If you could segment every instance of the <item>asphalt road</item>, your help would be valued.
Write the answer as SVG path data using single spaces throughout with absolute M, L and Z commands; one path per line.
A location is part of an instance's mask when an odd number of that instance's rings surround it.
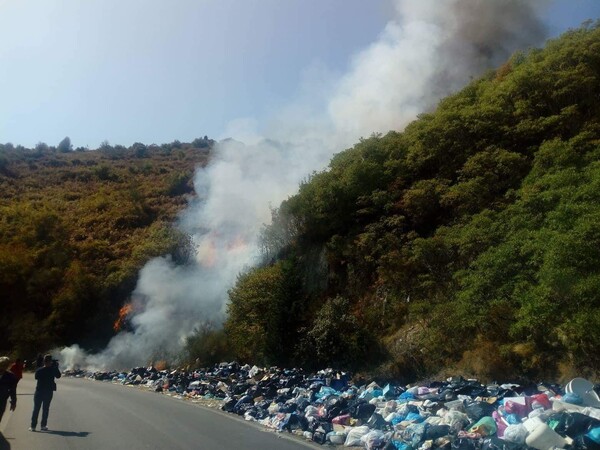
M 245 422 L 235 416 L 201 407 L 189 402 L 135 388 L 103 382 L 63 377 L 57 381 L 58 388 L 51 405 L 47 431 L 28 432 L 33 403 L 33 395 L 35 384 L 32 374 L 26 374 L 19 384 L 17 408 L 15 412 L 6 411 L 0 425 L 0 450 L 80 450 L 197 449 L 267 449 L 298 450 L 316 447 L 295 438 L 265 430 L 262 426 Z

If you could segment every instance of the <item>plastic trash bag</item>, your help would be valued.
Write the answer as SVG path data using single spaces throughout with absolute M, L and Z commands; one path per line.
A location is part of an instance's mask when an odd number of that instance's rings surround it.
M 523 445 L 529 432 L 525 426 L 521 424 L 514 425 L 510 425 L 505 429 L 503 438 L 507 441 L 517 444 Z
M 287 422 L 281 426 L 281 430 L 286 430 L 290 432 L 296 429 L 300 429 L 305 432 L 308 428 L 308 421 L 306 417 L 294 413 L 289 415 L 287 418 Z
M 368 426 L 372 429 L 381 430 L 382 430 L 388 427 L 388 422 L 386 422 L 384 418 L 380 414 L 376 413 L 373 413 L 373 414 L 369 419 L 366 424 Z
M 575 439 L 572 448 L 578 450 L 600 450 L 600 443 L 596 442 L 592 439 L 586 434 Z
M 470 422 L 467 415 L 457 410 L 452 409 L 445 414 L 443 418 L 444 419 L 444 423 L 449 425 L 453 430 L 457 432 L 463 430 L 465 426 Z
M 451 429 L 449 425 L 429 425 L 426 429 L 423 438 L 425 440 L 435 440 L 442 437 L 446 436 L 450 434 Z
M 535 394 L 530 397 L 532 408 L 536 409 L 537 405 L 538 405 L 545 409 L 551 409 L 552 405 L 549 399 L 547 394 L 543 393 L 539 394 Z
M 493 411 L 492 416 L 496 422 L 497 430 L 497 436 L 501 438 L 504 434 L 505 430 L 508 426 L 509 425 L 505 419 L 498 411 Z
M 406 391 L 399 395 L 398 400 L 402 401 L 402 400 L 406 401 L 410 400 L 414 400 L 416 398 L 414 394 L 412 392 Z
M 525 450 L 525 446 L 521 444 L 518 444 L 495 437 L 491 437 L 483 440 L 481 447 L 481 450 Z
M 443 423 L 443 418 L 438 416 L 430 416 L 425 419 L 425 420 L 428 424 L 433 426 L 442 425 L 447 425 Z
M 454 450 L 477 450 L 476 440 L 465 438 L 457 438 L 452 442 L 451 449 Z
M 312 437 L 312 441 L 322 445 L 323 443 L 324 445 L 327 439 L 327 435 L 324 431 L 320 430 L 316 430 L 313 434 Z
M 346 439 L 346 433 L 344 432 L 338 432 L 334 431 L 327 434 L 327 441 L 331 442 L 334 445 L 343 445 Z
M 278 413 L 280 409 L 280 405 L 276 403 L 271 403 L 268 408 L 268 412 L 272 415 Z
M 507 415 L 515 415 L 519 418 L 523 418 L 527 416 L 531 410 L 527 403 L 527 399 L 523 397 L 518 398 L 505 399 L 504 405 L 504 409 Z
M 384 407 L 382 408 L 378 408 L 377 412 L 379 412 L 382 416 L 386 417 L 397 410 L 397 404 L 396 402 L 392 400 L 393 401 L 388 401 L 386 402 Z
M 221 408 L 224 411 L 228 412 L 232 412 L 237 402 L 235 399 L 230 398 L 225 400 Z
M 586 435 L 588 437 L 598 444 L 600 445 L 600 427 L 595 427 L 591 429 Z
M 396 440 L 392 440 L 391 442 L 393 446 L 394 446 L 396 450 L 410 450 L 410 446 L 407 444 L 401 441 Z
M 320 390 L 317 392 L 316 397 L 319 399 L 332 395 L 337 395 L 340 393 L 329 387 L 325 386 L 321 386 Z
M 371 417 L 375 410 L 376 406 L 372 404 L 366 403 L 359 403 L 353 408 L 351 408 L 350 413 L 353 418 L 359 419 L 366 420 Z
M 331 421 L 334 424 L 345 425 L 349 424 L 351 417 L 349 414 L 344 414 L 346 415 L 341 415 L 333 418 Z
M 490 416 L 495 409 L 495 407 L 486 402 L 481 402 L 477 401 L 466 405 L 465 408 L 466 413 L 470 420 L 475 422 L 486 416 Z
M 360 440 L 363 436 L 370 432 L 369 426 L 358 426 L 360 427 L 355 427 L 349 430 L 344 443 L 344 446 L 348 447 L 357 446 L 363 446 L 363 442 Z
M 428 424 L 424 423 L 416 423 L 408 426 L 401 434 L 403 440 L 408 443 L 414 448 L 418 447 L 420 443 L 424 440 L 424 438 Z
M 417 413 L 411 412 L 406 415 L 405 420 L 408 421 L 418 422 L 422 422 L 426 419 L 424 417 Z
M 363 442 L 367 450 L 369 450 L 381 447 L 384 442 L 385 434 L 380 430 L 373 430 L 362 436 L 360 440 Z
M 319 415 L 319 410 L 317 407 L 310 405 L 312 406 L 308 406 L 305 410 L 305 417 L 318 417 Z M 271 412 L 271 408 L 269 408 L 269 412 Z

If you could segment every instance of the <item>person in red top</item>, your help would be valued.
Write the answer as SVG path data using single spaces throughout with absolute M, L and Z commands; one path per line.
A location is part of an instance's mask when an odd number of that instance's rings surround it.
M 8 370 L 17 378 L 17 383 L 22 378 L 23 374 L 24 365 L 21 359 L 17 358 L 14 363 L 10 366 Z

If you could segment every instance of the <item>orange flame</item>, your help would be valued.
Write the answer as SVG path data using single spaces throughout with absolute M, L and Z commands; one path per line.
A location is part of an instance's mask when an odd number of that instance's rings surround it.
M 211 268 L 215 265 L 217 257 L 217 252 L 215 243 L 213 239 L 211 239 L 204 243 L 199 249 L 199 254 L 201 259 L 201 263 L 204 267 Z
M 133 309 L 133 307 L 131 303 L 127 303 L 122 307 L 120 308 L 119 315 L 116 321 L 114 322 L 113 327 L 114 331 L 116 332 L 120 331 L 127 317 L 131 312 Z
M 228 243 L 227 248 L 228 251 L 239 251 L 244 250 L 247 246 L 247 244 L 243 237 L 238 235 L 237 237 Z
M 196 249 L 197 258 L 201 265 L 207 268 L 213 268 L 217 263 L 220 256 L 221 258 L 220 252 L 225 251 L 228 253 L 238 253 L 244 251 L 248 245 L 241 235 L 234 237 L 227 241 L 221 242 L 225 239 L 216 232 L 214 232 L 209 235 L 203 237 L 201 241 L 197 244 Z

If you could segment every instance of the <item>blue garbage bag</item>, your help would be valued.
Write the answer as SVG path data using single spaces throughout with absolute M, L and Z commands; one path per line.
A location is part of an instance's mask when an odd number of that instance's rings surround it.
M 407 414 L 405 420 L 410 421 L 417 422 L 419 423 L 424 421 L 426 419 L 417 413 L 411 412 Z
M 414 400 L 415 398 L 414 394 L 410 393 L 412 392 L 404 391 L 398 398 L 398 400 Z
M 339 395 L 339 392 L 335 391 L 333 388 L 326 386 L 321 386 L 320 390 L 316 393 L 316 398 L 321 399 L 328 396 L 333 395 Z
M 402 441 L 392 440 L 392 443 L 397 450 L 409 450 L 410 448 L 410 446 Z

